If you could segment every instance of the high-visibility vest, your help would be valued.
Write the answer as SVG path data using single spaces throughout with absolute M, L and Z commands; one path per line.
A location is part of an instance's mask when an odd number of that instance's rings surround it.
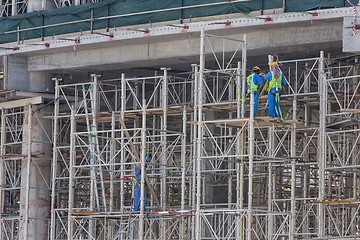
M 248 91 L 246 92 L 250 93 L 251 92 L 251 88 L 254 92 L 257 92 L 258 88 L 258 85 L 254 84 L 254 81 L 253 81 L 255 73 L 253 73 L 247 77 L 247 79 Z
M 282 89 L 282 74 L 280 71 L 280 76 L 277 78 L 275 78 L 274 73 L 275 72 L 271 71 L 272 75 L 272 80 L 269 82 L 269 86 L 268 91 L 269 91 L 269 93 L 272 88 L 276 88 L 276 90 L 281 89 Z

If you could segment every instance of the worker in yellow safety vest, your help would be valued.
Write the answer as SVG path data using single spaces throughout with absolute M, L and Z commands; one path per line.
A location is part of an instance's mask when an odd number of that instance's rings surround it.
M 277 62 L 273 62 L 271 65 L 271 70 L 264 78 L 265 81 L 269 81 L 267 89 L 268 89 L 269 116 L 271 117 L 275 117 L 279 118 L 283 120 L 280 103 L 281 100 L 282 86 L 287 84 L 287 81 L 284 75 L 281 71 L 279 67 Z
M 258 97 L 259 99 L 258 87 L 264 83 L 264 81 L 262 75 L 259 74 L 261 74 L 261 70 L 258 66 L 254 66 L 256 67 L 253 67 L 251 75 L 250 74 L 247 78 L 247 95 L 250 99 L 250 93 L 253 92 L 254 96 L 254 117 L 255 117 L 257 112 L 258 106 Z

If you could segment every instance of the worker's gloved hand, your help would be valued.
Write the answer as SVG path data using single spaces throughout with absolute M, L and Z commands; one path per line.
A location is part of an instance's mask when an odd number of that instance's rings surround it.
M 264 91 L 267 91 L 268 93 L 269 87 L 269 83 L 267 80 L 264 87 Z

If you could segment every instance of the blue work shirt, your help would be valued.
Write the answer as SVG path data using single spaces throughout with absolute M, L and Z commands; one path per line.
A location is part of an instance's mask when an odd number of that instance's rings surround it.
M 264 78 L 265 81 L 269 81 L 269 84 L 272 79 L 272 73 L 271 71 L 267 73 Z M 287 85 L 287 81 L 283 73 L 281 71 L 282 79 L 282 85 Z M 274 89 L 274 90 L 274 94 L 276 90 L 275 89 L 276 88 L 273 88 L 270 90 Z M 281 88 L 279 91 L 281 95 Z
M 264 84 L 264 80 L 263 77 L 262 77 L 258 74 L 257 74 L 254 72 L 251 73 L 254 74 L 253 78 L 253 82 L 254 84 L 259 86 Z M 254 93 L 256 93 L 255 90 Z M 247 87 L 249 87 L 248 85 Z

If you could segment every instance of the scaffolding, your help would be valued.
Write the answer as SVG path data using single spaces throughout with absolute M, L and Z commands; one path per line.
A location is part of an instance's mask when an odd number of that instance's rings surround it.
M 15 16 L 21 14 L 27 13 L 28 11 L 29 0 L 1 0 L 0 3 L 0 17 L 4 17 Z M 98 2 L 102 0 L 54 0 L 52 1 L 42 1 L 37 5 L 41 6 L 42 11 L 43 10 L 49 8 L 49 6 L 54 6 L 54 8 L 60 8 L 85 4 Z M 34 3 L 30 1 L 32 5 Z
M 45 226 L 42 230 L 38 229 L 37 233 L 39 237 L 46 235 L 50 217 L 49 208 L 50 206 L 46 200 L 46 196 L 50 194 L 50 174 L 46 169 L 51 160 L 51 139 L 48 138 L 51 133 L 51 121 L 44 120 L 44 114 L 50 109 L 42 105 L 43 101 L 42 97 L 35 97 L 33 98 L 21 99 L 0 103 L 1 111 L 1 161 L 0 165 L 1 179 L 1 187 L 0 191 L 1 199 L 1 226 L 0 239 L 20 239 L 27 238 L 31 232 L 29 229 L 38 224 Z M 44 198 L 36 198 L 39 196 L 44 196 Z
M 266 116 L 267 96 L 260 90 L 259 105 L 258 117 L 254 117 L 254 95 L 247 96 L 246 82 L 247 56 L 247 38 L 233 39 L 213 35 L 201 30 L 200 63 L 192 65 L 192 72 L 172 73 L 170 68 L 161 68 L 154 76 L 127 78 L 123 73 L 119 79 L 102 80 L 93 73 L 89 82 L 67 84 L 57 77 L 55 83 L 54 113 L 47 115 L 28 106 L 2 109 L 1 132 L 1 173 L 1 215 L 2 239 L 15 239 L 23 224 L 28 224 L 29 216 L 20 214 L 20 177 L 31 177 L 20 170 L 27 164 L 41 153 L 33 152 L 24 139 L 31 139 L 31 128 L 21 127 L 29 116 L 41 113 L 43 118 L 52 120 L 52 158 L 50 185 L 51 191 L 51 215 L 48 220 L 50 239 L 263 239 L 356 238 L 359 233 L 359 195 L 358 179 L 360 136 L 358 126 L 360 110 L 360 77 L 357 59 L 348 60 L 325 58 L 324 51 L 314 58 L 278 61 L 288 83 L 283 89 L 281 102 L 285 120 L 278 121 Z M 140 212 L 133 212 L 134 192 L 133 170 L 137 164 L 141 169 L 141 200 Z M 222 51 L 228 45 L 233 45 L 234 53 Z M 274 60 L 274 56 L 268 56 L 269 66 Z M 148 197 L 144 209 L 144 189 Z

